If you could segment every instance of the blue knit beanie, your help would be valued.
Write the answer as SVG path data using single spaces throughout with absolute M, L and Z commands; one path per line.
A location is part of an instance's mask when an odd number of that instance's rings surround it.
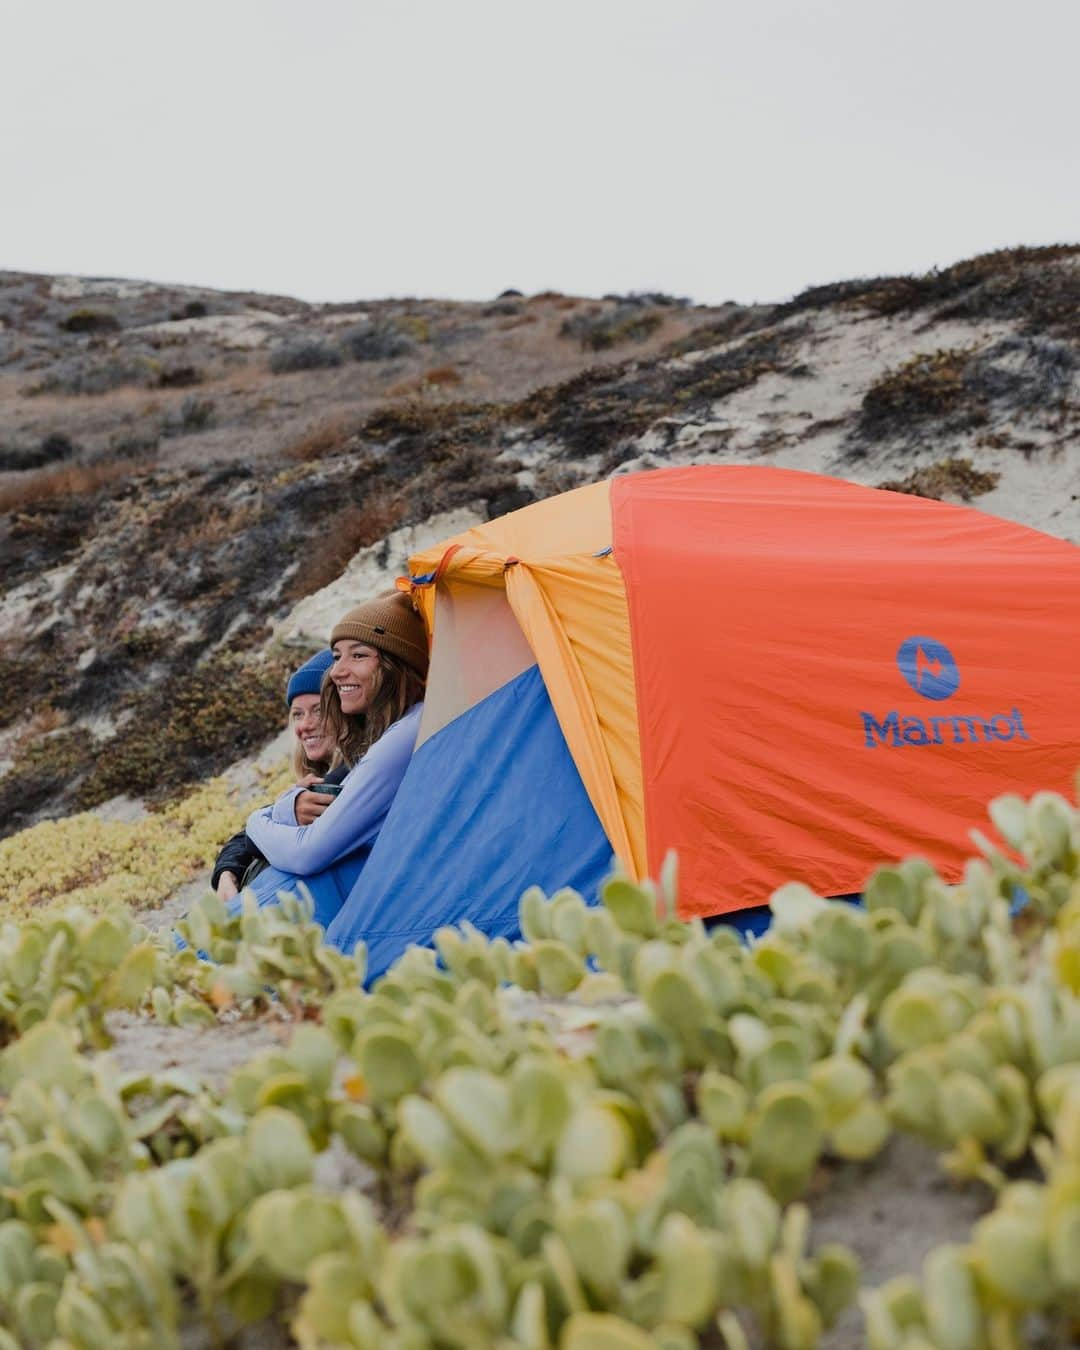
M 302 694 L 320 694 L 323 675 L 332 664 L 334 659 L 331 650 L 327 648 L 319 652 L 293 673 L 288 682 L 286 693 L 286 702 L 289 706 L 295 697 Z

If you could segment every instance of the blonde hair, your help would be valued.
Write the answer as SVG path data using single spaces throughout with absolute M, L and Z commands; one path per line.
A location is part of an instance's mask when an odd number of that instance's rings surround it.
M 334 755 L 315 761 L 309 758 L 299 738 L 295 738 L 292 753 L 292 767 L 295 778 L 298 781 L 307 775 L 313 773 L 322 777 L 332 767 Z
M 413 667 L 397 655 L 375 648 L 378 658 L 372 696 L 368 707 L 361 714 L 347 714 L 342 711 L 338 690 L 331 680 L 324 678 L 321 694 L 321 713 L 324 729 L 334 742 L 333 767 L 343 762 L 351 769 L 386 731 L 395 722 L 424 697 L 425 680 Z

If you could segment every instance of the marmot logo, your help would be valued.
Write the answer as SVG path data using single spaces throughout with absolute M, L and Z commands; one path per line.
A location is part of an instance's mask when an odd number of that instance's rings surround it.
M 951 697 L 959 689 L 960 680 L 958 668 L 952 654 L 945 645 L 931 638 L 913 635 L 902 643 L 897 654 L 897 663 L 901 673 L 913 690 L 925 698 L 937 701 Z

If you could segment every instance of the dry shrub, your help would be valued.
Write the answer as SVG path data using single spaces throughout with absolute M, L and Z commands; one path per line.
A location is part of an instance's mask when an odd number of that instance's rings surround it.
M 563 321 L 559 331 L 560 336 L 575 339 L 580 343 L 582 350 L 603 351 L 625 342 L 639 342 L 647 340 L 663 323 L 663 315 L 655 309 L 643 309 L 635 303 L 618 305 L 610 312 L 593 310 L 577 314 Z
M 991 490 L 997 485 L 1000 476 L 998 472 L 977 470 L 970 460 L 962 458 L 948 458 L 932 465 L 917 469 L 902 480 L 890 480 L 877 485 L 882 489 L 938 500 L 948 495 L 966 500 Z
M 89 465 L 76 465 L 30 473 L 20 480 L 0 486 L 0 512 L 18 511 L 54 499 L 86 495 L 129 475 L 134 467 L 129 460 L 115 460 Z
M 448 364 L 430 369 L 422 375 L 424 385 L 435 387 L 442 387 L 461 384 L 463 377 L 456 367 Z
M 95 755 L 78 793 L 78 804 L 87 809 L 121 793 L 161 801 L 186 784 L 220 771 L 276 733 L 282 722 L 282 693 L 288 669 L 283 661 L 256 661 L 241 655 L 223 654 L 132 700 L 132 716 L 122 732 Z M 84 731 L 75 734 L 84 748 L 87 739 Z
M 18 730 L 9 748 L 10 756 L 17 764 L 29 748 L 45 736 L 58 730 L 66 724 L 66 714 L 47 702 L 34 711 L 27 721 Z
M 301 336 L 296 338 L 287 339 L 274 348 L 270 355 L 269 366 L 272 373 L 279 374 L 339 367 L 343 360 L 341 353 L 333 344 L 318 336 Z
M 404 506 L 399 497 L 390 493 L 374 494 L 362 503 L 346 506 L 326 519 L 310 547 L 304 549 L 300 567 L 287 588 L 286 599 L 297 600 L 313 593 L 336 579 L 360 549 L 376 543 L 392 531 L 402 517 Z
M 881 315 L 887 316 L 955 299 L 993 280 L 999 287 L 1003 281 L 1014 283 L 1033 264 L 1050 264 L 1080 254 L 1080 244 L 1058 244 L 1044 247 L 1018 247 L 998 250 L 966 260 L 939 271 L 935 270 L 923 275 L 881 279 L 870 284 L 869 289 L 857 297 L 857 303 Z M 979 317 L 980 311 L 977 306 L 962 311 L 957 304 L 952 311 L 954 317 Z M 1030 285 L 1030 276 L 1021 285 Z
M 505 416 L 506 410 L 491 404 L 462 401 L 444 401 L 413 398 L 404 403 L 383 405 L 370 414 L 361 427 L 359 434 L 364 440 L 385 441 L 399 437 L 413 438 L 447 432 L 462 435 L 462 427 L 469 430 L 469 439 L 486 434 Z
M 528 303 L 539 303 L 563 300 L 566 298 L 563 293 L 553 290 L 546 290 L 535 294 L 529 298 Z
M 284 456 L 302 463 L 322 458 L 343 450 L 348 442 L 350 433 L 343 418 L 333 418 L 320 423 L 308 429 L 300 438 L 285 449 Z
M 73 312 L 60 322 L 60 328 L 66 332 L 80 334 L 90 334 L 111 333 L 119 331 L 121 326 L 117 318 L 109 313 L 83 308 Z
M 397 381 L 388 387 L 386 391 L 388 397 L 395 399 L 406 398 L 420 403 L 424 402 L 425 396 L 433 394 L 441 389 L 448 389 L 460 385 L 463 381 L 463 376 L 455 366 L 448 364 L 432 368 L 418 376 L 413 376 Z
M 878 436 L 904 427 L 911 422 L 941 417 L 956 411 L 970 398 L 965 380 L 972 353 L 968 350 L 946 349 L 930 354 L 919 354 L 879 378 L 867 391 L 863 399 L 860 417 L 860 429 L 865 435 Z
M 207 511 L 185 534 L 185 542 L 188 549 L 193 552 L 199 549 L 213 547 L 227 539 L 239 537 L 258 520 L 260 512 L 256 506 L 246 505 L 234 510 L 225 505 L 214 503 Z

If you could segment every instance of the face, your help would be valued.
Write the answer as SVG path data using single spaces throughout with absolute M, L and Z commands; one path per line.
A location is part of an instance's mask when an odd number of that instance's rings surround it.
M 318 694 L 299 694 L 294 697 L 289 707 L 289 724 L 309 760 L 313 762 L 330 759 L 333 752 L 332 742 L 324 733 L 320 715 L 320 698 Z
M 333 645 L 334 662 L 329 671 L 329 678 L 337 689 L 343 713 L 350 715 L 362 714 L 369 708 L 378 688 L 380 679 L 379 655 L 376 649 L 362 642 L 345 639 Z

